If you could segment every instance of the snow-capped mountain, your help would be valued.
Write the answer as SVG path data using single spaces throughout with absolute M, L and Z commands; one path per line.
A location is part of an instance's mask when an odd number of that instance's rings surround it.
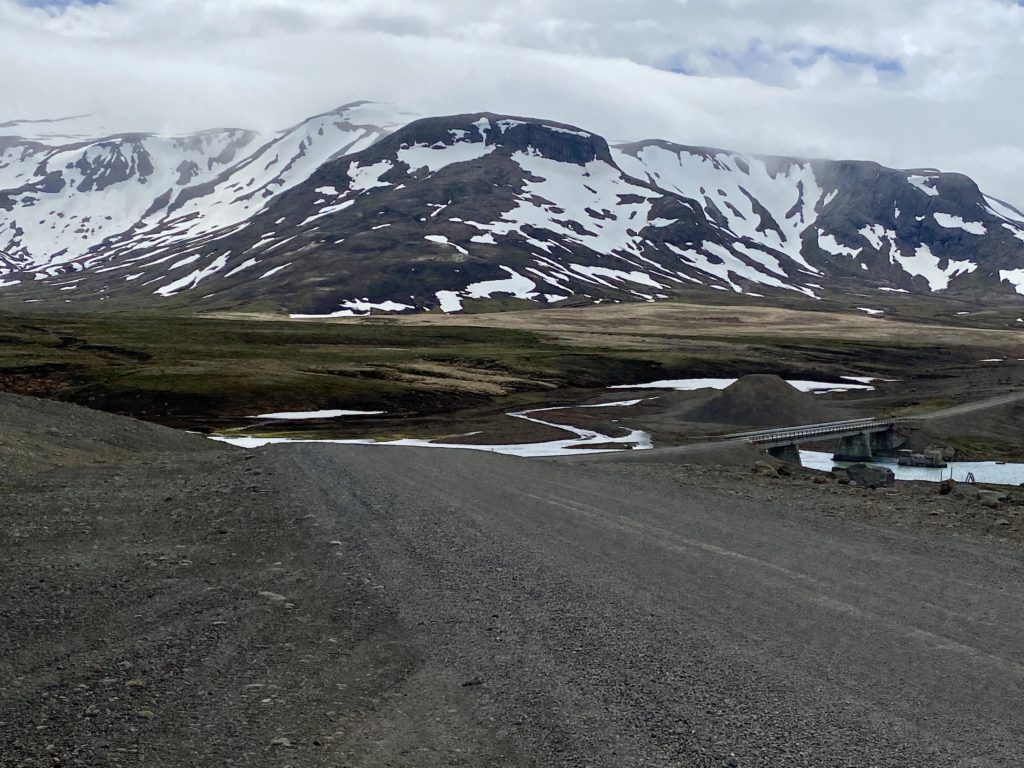
M 83 119 L 5 124 L 8 130 L 31 128 L 31 138 L 4 136 L 0 126 L 0 249 L 9 265 L 44 274 L 58 274 L 66 264 L 88 265 L 107 260 L 118 244 L 130 239 L 134 246 L 158 247 L 184 238 L 197 237 L 241 223 L 264 207 L 268 200 L 308 178 L 323 163 L 336 156 L 365 149 L 396 126 L 395 117 L 375 105 L 360 103 L 312 118 L 279 134 L 269 136 L 238 129 L 214 130 L 183 137 L 164 137 L 146 134 L 121 134 L 92 139 L 81 136 Z
M 70 302 L 127 297 L 218 306 L 268 302 L 297 315 L 346 315 L 370 311 L 457 310 L 478 299 L 513 298 L 539 305 L 667 298 L 697 288 L 812 298 L 854 291 L 971 294 L 1024 292 L 1024 213 L 984 195 L 968 177 L 931 170 L 898 171 L 871 163 L 760 157 L 653 141 L 612 147 L 595 133 L 548 121 L 483 114 L 414 120 L 379 105 L 361 103 L 316 117 L 272 138 L 234 129 L 171 139 L 147 135 L 125 135 L 56 145 L 53 139 L 0 137 L 0 288 L 0 299 Z

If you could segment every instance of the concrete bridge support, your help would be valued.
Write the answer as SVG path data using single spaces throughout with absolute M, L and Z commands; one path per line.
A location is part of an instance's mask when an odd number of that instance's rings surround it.
M 874 441 L 871 433 L 864 432 L 859 434 L 844 437 L 840 439 L 839 444 L 833 457 L 833 461 L 846 462 L 872 462 L 874 458 L 872 447 Z
M 786 463 L 802 467 L 802 463 L 798 446 L 794 443 L 785 445 L 775 446 L 768 449 L 768 453 L 773 457 Z
M 894 429 L 890 429 L 885 431 L 871 432 L 871 450 L 874 455 L 895 455 L 899 449 L 909 442 L 909 438 L 901 434 Z

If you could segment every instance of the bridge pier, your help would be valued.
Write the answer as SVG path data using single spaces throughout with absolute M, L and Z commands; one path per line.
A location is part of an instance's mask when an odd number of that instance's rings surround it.
M 833 456 L 833 461 L 858 463 L 863 462 L 871 462 L 875 459 L 872 449 L 874 440 L 869 432 L 861 433 L 842 437 Z
M 786 463 L 798 466 L 802 466 L 802 462 L 797 444 L 793 443 L 773 446 L 768 449 L 769 455 Z
M 801 465 L 798 442 L 816 442 L 828 439 L 838 439 L 839 443 L 833 457 L 833 461 L 853 463 L 873 462 L 875 455 L 892 455 L 910 439 L 899 428 L 912 424 L 909 420 L 864 418 L 836 422 L 815 424 L 731 434 L 723 437 L 730 440 L 739 440 L 764 447 L 773 457 L 789 463 Z

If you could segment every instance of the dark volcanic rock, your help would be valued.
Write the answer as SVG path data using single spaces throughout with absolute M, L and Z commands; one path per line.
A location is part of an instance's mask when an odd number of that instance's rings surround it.
M 851 481 L 857 483 L 858 486 L 874 489 L 884 487 L 893 487 L 895 483 L 895 473 L 886 467 L 873 464 L 858 463 L 847 466 L 847 474 Z
M 799 391 L 778 376 L 765 374 L 756 374 L 743 377 L 715 397 L 690 412 L 687 416 L 689 421 L 757 427 L 771 427 L 804 424 L 833 420 L 839 417 L 834 410 L 816 400 L 816 396 Z

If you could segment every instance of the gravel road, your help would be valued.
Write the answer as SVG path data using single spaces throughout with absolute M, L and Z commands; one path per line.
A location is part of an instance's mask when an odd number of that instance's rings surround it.
M 1024 549 L 984 531 L 857 516 L 858 505 L 906 506 L 916 498 L 812 485 L 810 478 L 759 480 L 747 471 L 678 483 L 679 466 L 562 464 L 463 451 L 356 446 L 275 446 L 250 453 L 72 406 L 0 399 L 0 767 L 208 766 L 610 766 L 1017 767 L 1024 752 Z M 964 521 L 953 500 L 945 499 L 928 520 Z M 1007 525 L 992 530 L 1017 531 L 1020 510 L 1006 509 Z
M 568 467 L 468 452 L 302 446 L 290 451 L 323 525 L 364 563 L 383 596 L 415 638 L 419 667 L 380 716 L 395 725 L 411 718 L 440 742 L 413 765 L 1014 766 L 1024 752 L 1024 601 L 1024 575 L 1018 550 L 789 513 L 784 504 L 741 500 L 699 491 L 683 497 L 652 481 L 605 476 L 600 467 Z M 385 741 L 368 764 L 403 764 L 402 739 Z M 466 751 L 460 760 L 449 749 L 456 743 Z M 461 733 L 488 734 L 469 741 Z

